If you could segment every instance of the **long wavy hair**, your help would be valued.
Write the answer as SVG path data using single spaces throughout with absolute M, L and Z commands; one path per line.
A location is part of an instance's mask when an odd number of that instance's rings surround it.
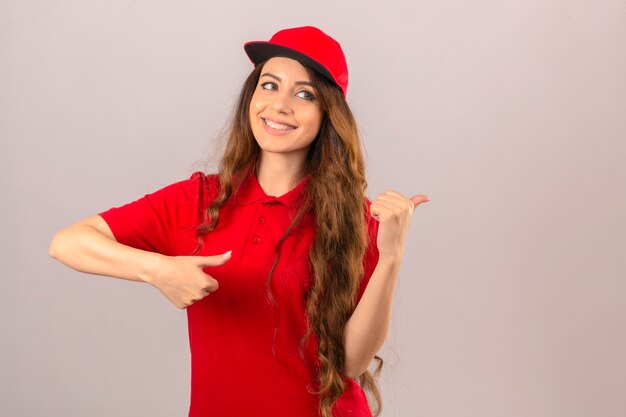
M 341 372 L 344 368 L 344 329 L 355 307 L 357 292 L 364 275 L 363 259 L 368 242 L 365 193 L 367 186 L 361 140 L 354 117 L 340 90 L 316 72 L 305 66 L 316 90 L 323 114 L 320 130 L 311 145 L 303 166 L 303 175 L 311 175 L 296 216 L 278 243 L 274 260 L 267 279 L 266 289 L 270 300 L 276 306 L 270 284 L 283 242 L 308 213 L 314 213 L 315 235 L 309 255 L 313 280 L 307 296 L 306 317 L 308 330 L 300 342 L 300 352 L 313 331 L 317 333 L 319 368 L 317 374 L 319 391 L 309 391 L 319 396 L 319 409 L 321 417 L 332 417 L 332 406 L 345 390 L 345 385 Z M 203 236 L 217 227 L 221 208 L 253 168 L 260 154 L 260 149 L 250 128 L 249 108 L 264 62 L 257 64 L 244 83 L 227 130 L 224 152 L 219 164 L 219 188 L 217 196 L 204 211 L 204 222 L 197 226 L 198 244 L 195 253 L 203 246 Z M 378 416 L 382 409 L 382 398 L 376 381 L 382 369 L 383 359 L 376 354 L 378 365 L 372 374 L 368 369 L 355 379 L 375 403 L 374 416 Z

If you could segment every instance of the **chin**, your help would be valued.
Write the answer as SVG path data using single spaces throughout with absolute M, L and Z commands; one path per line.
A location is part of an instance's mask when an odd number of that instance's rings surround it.
M 287 144 L 276 143 L 271 141 L 258 141 L 257 139 L 257 143 L 260 147 L 261 151 L 266 152 L 278 154 L 294 154 L 303 152 L 307 152 L 307 149 L 298 148 L 294 148 L 289 146 L 283 146 Z

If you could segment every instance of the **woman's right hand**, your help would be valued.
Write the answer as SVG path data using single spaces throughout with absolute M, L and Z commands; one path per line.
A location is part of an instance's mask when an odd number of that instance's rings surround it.
M 202 271 L 202 267 L 222 265 L 230 259 L 230 251 L 222 255 L 208 256 L 167 256 L 160 253 L 139 249 L 119 243 L 106 222 L 100 215 L 95 215 L 78 222 L 56 233 L 50 245 L 49 255 L 77 271 L 93 274 L 149 283 L 154 286 L 174 304 L 179 308 L 185 308 L 218 289 L 218 281 Z
M 177 307 L 183 309 L 207 296 L 218 289 L 219 285 L 218 281 L 202 271 L 205 266 L 217 266 L 225 263 L 230 259 L 231 253 L 230 251 L 222 255 L 208 256 L 162 256 L 148 282 L 156 288 Z

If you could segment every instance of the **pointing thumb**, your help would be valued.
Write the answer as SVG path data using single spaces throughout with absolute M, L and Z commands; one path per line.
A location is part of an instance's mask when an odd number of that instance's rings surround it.
M 410 200 L 413 202 L 414 206 L 415 207 L 420 204 L 426 202 L 431 201 L 429 197 L 425 195 L 415 195 L 410 198 Z

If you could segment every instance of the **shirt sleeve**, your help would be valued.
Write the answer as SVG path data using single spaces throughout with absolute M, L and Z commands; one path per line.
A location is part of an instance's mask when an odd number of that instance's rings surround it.
M 366 216 L 368 243 L 363 261 L 364 267 L 364 275 L 357 294 L 356 305 L 358 304 L 376 267 L 379 258 L 379 254 L 377 244 L 377 238 L 379 222 L 370 215 L 371 200 L 366 199 L 366 204 L 367 208 L 366 212 Z
M 144 250 L 172 256 L 175 251 L 175 243 L 181 228 L 187 229 L 192 226 L 197 218 L 198 194 L 202 181 L 205 177 L 204 173 L 196 171 L 187 179 L 171 184 L 131 202 L 118 207 L 114 207 L 99 213 L 108 225 L 117 241 L 125 245 Z

